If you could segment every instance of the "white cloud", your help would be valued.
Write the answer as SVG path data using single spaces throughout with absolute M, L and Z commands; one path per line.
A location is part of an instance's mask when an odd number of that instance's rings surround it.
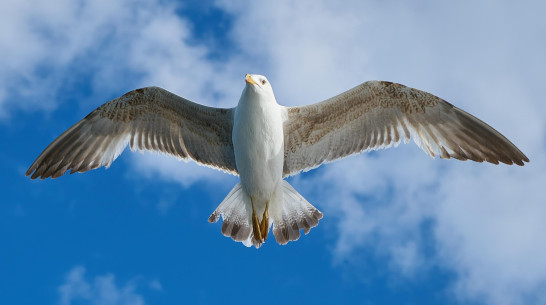
M 67 275 L 63 284 L 58 289 L 60 297 L 59 305 L 81 304 L 100 305 L 144 305 L 145 302 L 142 296 L 136 292 L 137 287 L 135 279 L 125 284 L 120 286 L 116 284 L 114 275 L 110 274 L 90 278 L 85 274 L 86 270 L 81 266 L 74 266 Z M 154 290 L 161 291 L 162 289 L 161 285 L 156 279 L 149 283 L 150 288 Z
M 60 1 L 52 2 L 41 0 L 26 2 L 8 0 L 0 13 L 0 56 L 4 60 L 0 70 L 0 114 L 6 120 L 11 110 L 20 108 L 27 110 L 51 110 L 57 106 L 56 92 L 80 73 L 91 73 L 93 93 L 98 98 L 104 98 L 119 92 L 119 87 L 156 84 L 185 95 L 189 98 L 205 98 L 203 103 L 216 104 L 217 100 L 212 98 L 216 92 L 217 80 L 211 81 L 210 77 L 215 69 L 214 65 L 206 59 L 207 52 L 204 48 L 186 43 L 190 37 L 189 25 L 175 13 L 176 7 L 159 1 L 125 0 L 111 1 Z
M 197 182 L 201 182 L 205 181 L 211 183 L 216 183 L 227 182 L 234 179 L 229 174 L 221 174 L 221 172 L 211 168 L 199 165 L 194 162 L 189 162 L 181 161 L 167 155 L 150 153 L 139 154 L 133 154 L 131 159 L 135 171 L 142 173 L 148 178 L 157 177 L 164 179 L 171 180 L 180 183 L 183 187 L 188 187 Z
M 546 228 L 544 221 L 546 196 L 541 190 L 546 183 L 544 158 L 540 158 L 525 169 L 502 168 L 474 169 L 449 172 L 445 179 L 451 182 L 442 185 L 441 189 L 444 199 L 435 214 L 437 221 L 436 234 L 441 262 L 459 272 L 460 276 L 456 288 L 462 298 L 469 299 L 483 296 L 493 304 L 523 304 L 530 303 L 527 298 L 539 298 L 546 299 L 546 260 L 542 254 L 546 253 L 546 236 L 542 233 Z
M 71 65 L 77 60 L 99 50 L 101 42 L 113 35 L 114 40 L 121 37 L 115 35 L 143 21 L 130 19 L 132 11 L 124 8 L 125 4 L 131 4 L 135 1 L 112 2 L 108 1 L 57 1 L 53 2 L 38 0 L 33 2 L 9 1 L 5 2 L 0 16 L 1 23 L 0 38 L 0 54 L 4 63 L 0 69 L 0 97 L 0 115 L 8 117 L 7 111 L 14 108 L 41 110 L 50 110 L 56 107 L 56 92 L 62 84 L 70 79 L 71 74 L 75 74 L 79 67 Z M 85 64 L 92 66 L 95 62 L 91 60 Z
M 324 210 L 326 217 L 335 217 L 339 236 L 334 251 L 335 262 L 351 260 L 354 252 L 363 249 L 375 251 L 378 255 L 392 257 L 394 267 L 401 271 L 403 275 L 410 276 L 422 263 L 422 259 L 416 252 L 420 244 L 421 226 L 424 222 L 432 219 L 435 204 L 439 199 L 437 192 L 431 191 L 438 187 L 437 177 L 440 171 L 445 170 L 445 166 L 439 168 L 432 159 L 424 154 L 414 145 L 402 145 L 396 149 L 381 151 L 376 154 L 357 156 L 336 162 L 324 167 L 315 175 L 297 181 L 296 185 L 316 204 Z

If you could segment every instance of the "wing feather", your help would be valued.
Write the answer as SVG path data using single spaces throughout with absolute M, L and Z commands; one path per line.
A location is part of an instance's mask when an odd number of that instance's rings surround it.
M 212 108 L 197 104 L 157 87 L 147 87 L 130 92 L 101 106 L 71 127 L 51 143 L 38 157 L 26 172 L 32 179 L 49 177 L 56 178 L 67 172 L 83 172 L 103 166 L 108 167 L 129 144 L 131 150 L 146 150 L 166 153 L 181 159 L 192 159 L 201 164 L 219 169 L 237 175 L 231 135 L 233 123 L 233 109 Z
M 374 150 L 398 145 L 402 140 L 406 143 L 411 139 L 424 151 L 432 157 L 438 156 L 445 159 L 454 158 L 461 160 L 485 161 L 496 164 L 501 163 L 522 165 L 529 160 L 520 150 L 501 134 L 490 126 L 462 110 L 431 94 L 395 83 L 378 81 L 369 81 L 337 96 L 320 103 L 298 107 L 286 107 L 287 115 L 284 124 L 285 147 L 284 176 L 288 176 L 317 167 L 321 164 L 363 151 Z

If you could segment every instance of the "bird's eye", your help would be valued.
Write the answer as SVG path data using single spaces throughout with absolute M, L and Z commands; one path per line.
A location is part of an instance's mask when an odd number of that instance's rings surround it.
M 265 79 L 261 81 L 262 85 L 265 85 L 266 84 L 266 80 Z

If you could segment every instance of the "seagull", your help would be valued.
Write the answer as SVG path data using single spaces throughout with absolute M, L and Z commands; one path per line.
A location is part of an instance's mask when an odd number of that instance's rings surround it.
M 240 177 L 240 182 L 236 184 L 208 219 L 210 223 L 216 222 L 222 217 L 222 234 L 248 246 L 260 247 L 265 241 L 271 228 L 277 242 L 283 245 L 299 239 L 301 229 L 306 234 L 318 224 L 323 214 L 294 189 L 284 178 L 316 168 L 322 164 L 362 152 L 396 146 L 403 140 L 406 144 L 411 138 L 428 155 L 440 158 L 523 165 L 530 161 L 519 149 L 500 133 L 474 116 L 429 93 L 387 81 L 368 81 L 325 101 L 304 106 L 288 107 L 278 105 L 271 85 L 265 76 L 245 74 L 246 83 L 236 108 L 214 108 L 195 103 L 158 87 L 147 87 L 134 90 L 99 107 L 59 136 L 38 156 L 25 174 L 33 179 L 57 178 L 66 173 L 84 172 L 104 166 L 108 168 L 129 144 L 132 151 L 143 150 L 165 153 L 183 160 L 191 159 L 196 162 Z

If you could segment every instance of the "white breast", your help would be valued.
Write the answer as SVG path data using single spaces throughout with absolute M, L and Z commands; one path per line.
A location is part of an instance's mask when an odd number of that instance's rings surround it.
M 250 88 L 245 88 L 234 114 L 234 124 L 232 137 L 237 168 L 243 187 L 248 194 L 253 197 L 257 204 L 267 201 L 278 183 L 282 178 L 284 155 L 284 141 L 282 115 L 283 107 L 279 106 L 272 95 L 260 95 Z

